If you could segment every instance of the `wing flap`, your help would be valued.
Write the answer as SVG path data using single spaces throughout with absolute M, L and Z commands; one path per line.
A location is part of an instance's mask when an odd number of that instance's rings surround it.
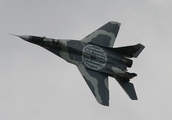
M 88 35 L 88 36 L 81 40 L 83 42 L 85 42 L 95 44 L 106 47 L 113 47 L 114 43 L 118 33 L 120 27 L 120 23 L 112 21 L 110 22 L 109 22 L 92 33 Z
M 84 68 L 86 67 L 77 66 L 82 75 L 90 89 L 98 102 L 103 105 L 108 106 L 109 106 L 109 93 L 108 80 L 108 76 L 98 72 L 88 69 Z

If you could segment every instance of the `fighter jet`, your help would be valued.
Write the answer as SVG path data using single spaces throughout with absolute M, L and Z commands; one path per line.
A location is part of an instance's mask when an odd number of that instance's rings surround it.
M 108 76 L 115 78 L 120 85 L 132 100 L 137 100 L 137 96 L 135 90 L 134 85 L 129 81 L 134 77 L 138 75 L 135 73 L 131 73 L 127 72 L 127 68 L 131 67 L 133 62 L 131 58 L 137 58 L 138 56 L 144 48 L 143 44 L 138 44 L 129 46 L 113 48 L 114 43 L 118 33 L 120 27 L 120 23 L 112 21 L 110 21 L 84 38 L 80 40 L 62 39 L 56 39 L 27 35 L 15 35 L 26 41 L 40 46 L 44 48 L 65 60 L 70 63 L 76 65 L 92 92 L 97 101 L 102 105 L 109 106 L 109 93 Z

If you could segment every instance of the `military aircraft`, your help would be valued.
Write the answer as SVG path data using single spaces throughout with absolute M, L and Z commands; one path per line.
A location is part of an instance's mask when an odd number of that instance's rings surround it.
M 141 52 L 144 48 L 143 44 L 138 44 L 130 46 L 121 47 L 113 48 L 114 43 L 118 33 L 120 27 L 120 23 L 111 21 L 98 29 L 81 40 L 80 41 L 76 40 L 60 39 L 55 39 L 43 37 L 34 36 L 26 35 L 14 35 L 19 37 L 28 42 L 33 43 L 42 47 L 62 58 L 68 62 L 76 65 L 85 80 L 92 92 L 98 102 L 103 105 L 109 106 L 109 93 L 108 76 L 114 77 L 127 94 L 132 100 L 137 100 L 137 96 L 135 91 L 134 86 L 130 81 L 133 77 L 137 76 L 137 74 L 127 72 L 127 67 L 131 68 L 133 61 L 129 58 L 136 58 Z

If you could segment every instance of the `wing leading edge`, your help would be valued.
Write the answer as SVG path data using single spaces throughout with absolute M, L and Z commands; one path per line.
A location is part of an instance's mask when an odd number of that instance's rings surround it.
M 120 27 L 120 23 L 112 21 L 110 22 L 109 22 L 92 33 L 87 36 L 83 39 L 80 41 L 84 42 L 91 43 L 106 47 L 113 47 L 114 43 L 118 33 Z
M 108 80 L 108 76 L 98 72 L 88 69 L 87 69 L 83 67 L 77 66 L 80 72 L 85 80 L 87 84 L 91 90 L 97 101 L 101 104 L 107 106 L 109 106 L 109 93 Z

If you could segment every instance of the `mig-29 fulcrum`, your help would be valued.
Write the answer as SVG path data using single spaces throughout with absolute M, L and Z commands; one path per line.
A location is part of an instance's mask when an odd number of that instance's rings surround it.
M 130 81 L 133 77 L 137 76 L 137 74 L 127 72 L 127 67 L 131 67 L 133 62 L 130 58 L 136 58 L 141 52 L 144 48 L 143 44 L 138 44 L 130 46 L 121 47 L 113 48 L 114 43 L 118 33 L 120 27 L 120 23 L 112 21 L 106 24 L 87 36 L 80 41 L 76 40 L 66 39 L 56 39 L 27 35 L 15 35 L 26 41 L 33 43 L 42 47 L 62 58 L 68 62 L 76 65 L 85 80 L 92 92 L 98 102 L 103 105 L 109 106 L 109 93 L 108 76 L 114 77 L 127 94 L 132 100 L 137 100 L 137 96 L 135 91 L 134 86 Z

